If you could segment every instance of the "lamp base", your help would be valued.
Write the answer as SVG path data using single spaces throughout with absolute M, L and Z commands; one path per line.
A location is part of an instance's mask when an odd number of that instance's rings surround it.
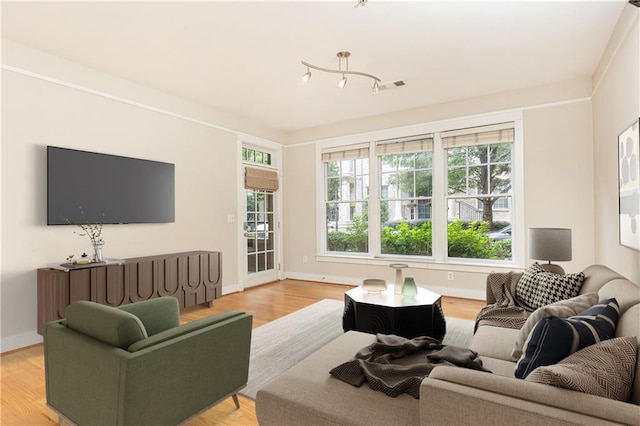
M 545 270 L 546 271 L 554 273 L 560 275 L 564 275 L 565 273 L 564 269 L 560 266 L 549 262 L 550 263 L 544 264 L 540 264 L 541 268 Z

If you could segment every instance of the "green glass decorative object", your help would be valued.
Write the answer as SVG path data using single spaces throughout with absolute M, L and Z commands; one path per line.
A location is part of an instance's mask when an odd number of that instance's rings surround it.
M 418 293 L 416 284 L 414 278 L 410 277 L 405 277 L 402 286 L 402 293 L 403 297 L 408 298 L 414 298 L 417 294 Z

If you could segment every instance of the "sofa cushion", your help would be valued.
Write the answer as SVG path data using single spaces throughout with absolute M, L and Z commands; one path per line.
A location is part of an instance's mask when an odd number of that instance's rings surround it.
M 149 336 L 152 336 L 156 334 L 179 326 L 180 322 L 180 317 L 179 302 L 175 297 L 167 296 L 154 298 L 120 306 L 119 309 L 130 313 L 138 317 L 143 324 Z
M 525 380 L 573 390 L 622 401 L 628 401 L 631 393 L 637 358 L 637 339 L 634 335 L 625 337 L 614 338 L 585 348 L 576 352 L 554 365 L 538 367 L 527 376 Z
M 78 301 L 67 306 L 65 314 L 67 327 L 88 336 L 118 348 L 124 349 L 128 348 L 131 344 L 148 337 L 147 333 L 143 324 L 135 315 L 117 308 L 86 301 Z
M 516 287 L 516 297 L 522 305 L 533 310 L 552 303 L 574 297 L 579 294 L 584 278 L 584 273 L 569 274 L 561 275 L 546 271 L 536 262 L 525 270 Z
M 525 344 L 523 354 L 517 363 L 515 377 L 524 378 L 535 369 L 541 366 L 552 365 L 585 347 L 614 337 L 616 324 L 619 314 L 619 308 L 615 298 L 601 302 L 586 310 L 579 315 L 564 319 L 555 317 L 545 317 L 536 324 Z
M 519 332 L 519 329 L 507 328 L 498 326 L 482 325 L 477 330 L 473 337 L 469 347 L 478 353 L 482 358 L 489 357 L 511 362 L 511 352 L 516 338 Z M 514 374 L 512 370 L 511 375 Z
M 539 308 L 530 315 L 521 329 L 514 343 L 511 355 L 512 362 L 518 361 L 522 354 L 524 344 L 535 324 L 544 317 L 553 316 L 560 318 L 567 318 L 575 315 L 583 311 L 596 304 L 599 300 L 598 293 L 594 292 L 579 295 L 570 299 L 559 301 Z

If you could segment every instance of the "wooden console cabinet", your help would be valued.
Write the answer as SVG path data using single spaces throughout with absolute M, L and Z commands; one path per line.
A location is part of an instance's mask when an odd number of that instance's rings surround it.
M 212 301 L 222 296 L 222 253 L 207 251 L 193 251 L 180 253 L 125 259 L 123 264 L 98 266 L 84 269 L 66 270 L 43 268 L 37 270 L 37 302 L 38 306 L 37 331 L 42 335 L 44 323 L 64 318 L 66 306 L 77 300 L 88 300 L 111 306 L 117 306 L 162 296 L 172 296 L 178 299 L 181 309 L 200 304 L 212 307 Z

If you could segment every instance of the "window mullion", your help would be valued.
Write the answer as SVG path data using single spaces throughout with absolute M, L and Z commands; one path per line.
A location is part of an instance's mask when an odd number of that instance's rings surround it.
M 369 254 L 375 257 L 380 255 L 381 251 L 381 222 L 380 215 L 381 193 L 380 189 L 382 184 L 381 171 L 381 160 L 376 154 L 375 150 L 376 146 L 376 142 L 371 142 L 369 152 L 369 197 L 368 201 L 369 213 L 369 219 L 368 223 L 369 229 Z
M 443 148 L 441 135 L 437 132 L 434 136 L 433 159 L 433 169 L 434 183 L 432 189 L 433 193 L 432 198 L 433 211 L 432 222 L 432 242 L 433 246 L 432 255 L 436 261 L 445 261 L 447 252 L 447 221 L 448 213 L 446 193 L 447 181 L 447 172 L 445 151 Z

